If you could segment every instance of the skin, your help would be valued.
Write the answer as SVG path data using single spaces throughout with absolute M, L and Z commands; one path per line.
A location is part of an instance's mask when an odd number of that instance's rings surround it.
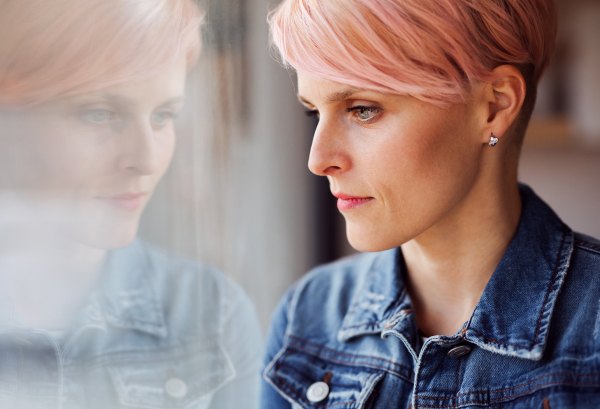
M 0 270 L 13 295 L 18 312 L 27 324 L 36 327 L 64 327 L 96 279 L 98 270 L 108 250 L 127 246 L 136 236 L 141 215 L 157 184 L 169 166 L 175 146 L 174 118 L 183 105 L 187 61 L 182 58 L 154 77 L 103 89 L 95 93 L 47 102 L 33 108 L 4 112 L 4 125 L 0 140 L 12 153 L 3 164 L 0 201 L 0 228 L 5 239 L 0 243 Z M 128 193 L 143 193 L 136 208 L 124 208 L 108 198 Z
M 515 234 L 521 211 L 521 205 L 517 182 L 518 149 L 513 128 L 525 97 L 525 80 L 516 68 L 506 65 L 495 68 L 489 82 L 478 83 L 471 91 L 467 102 L 442 108 L 406 95 L 394 95 L 359 89 L 298 73 L 298 94 L 300 101 L 320 118 L 314 137 L 308 166 L 313 173 L 328 177 L 332 193 L 367 198 L 364 204 L 354 208 L 341 210 L 346 222 L 347 236 L 352 246 L 361 251 L 381 251 L 401 246 L 407 266 L 406 284 L 414 305 L 420 330 L 427 336 L 454 334 L 469 318 L 494 270 Z M 501 140 L 495 148 L 488 145 L 492 133 Z

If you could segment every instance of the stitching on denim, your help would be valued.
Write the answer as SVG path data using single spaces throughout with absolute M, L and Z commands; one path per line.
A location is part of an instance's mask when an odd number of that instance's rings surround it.
M 544 403 L 543 409 L 551 409 L 549 400 L 547 397 L 543 399 L 543 405 Z
M 464 402 L 457 404 L 440 406 L 420 405 L 415 405 L 415 407 L 432 408 L 443 408 L 456 407 L 473 403 L 478 404 L 486 404 L 500 401 L 504 401 L 528 394 L 539 389 L 541 389 L 546 386 L 554 385 L 577 386 L 596 386 L 600 385 L 600 383 L 584 383 L 562 382 L 555 381 L 543 384 L 529 390 L 517 394 L 502 398 L 498 398 L 487 401 L 481 401 L 475 400 Z M 426 399 L 432 399 L 430 398 L 423 398 Z
M 399 372 L 389 368 L 378 365 L 372 364 L 360 364 L 342 360 L 320 354 L 293 344 L 292 343 L 291 347 L 318 357 L 333 362 L 349 366 L 370 367 L 384 370 L 384 371 L 392 373 L 400 377 L 401 378 L 412 382 L 412 380 Z
M 541 325 L 542 318 L 545 310 L 548 299 L 556 281 L 556 280 L 561 262 L 563 249 L 566 239 L 566 235 L 567 237 L 565 226 L 563 226 L 563 237 L 557 260 L 552 282 L 547 292 L 543 307 L 539 317 L 538 324 L 535 337 L 534 342 L 530 350 L 532 350 L 537 343 L 539 332 Z
M 541 376 L 530 381 L 513 387 L 499 390 L 485 391 L 476 391 L 468 393 L 457 395 L 453 397 L 448 398 L 428 397 L 422 397 L 423 399 L 442 400 L 449 400 L 468 395 L 476 393 L 486 393 L 491 394 L 504 392 L 520 388 L 527 385 L 531 384 L 541 379 L 553 376 L 559 375 L 563 375 L 579 377 L 595 377 L 600 376 L 600 373 L 596 373 L 582 374 L 566 372 L 556 372 Z
M 288 338 L 295 340 L 301 344 L 303 343 L 331 352 L 331 353 L 352 358 L 363 358 L 372 359 L 380 361 L 394 365 L 404 369 L 412 373 L 414 372 L 409 368 L 396 362 L 377 357 L 361 355 L 356 355 L 345 353 L 328 348 L 321 345 L 310 342 L 294 336 L 289 334 Z M 297 343 L 292 342 L 288 343 L 293 346 L 299 346 Z M 312 351 L 308 351 L 306 352 L 317 353 Z
M 600 246 L 596 245 L 596 244 L 585 241 L 581 239 L 576 238 L 575 240 L 575 244 L 579 247 L 585 249 L 598 253 L 600 253 Z
M 298 395 L 294 389 L 282 378 L 278 374 L 278 370 L 283 363 L 286 354 L 283 354 L 280 360 L 275 367 L 274 375 L 278 378 L 277 379 L 285 385 L 290 393 L 292 394 L 298 399 L 312 407 L 324 408 L 341 405 L 345 405 L 352 404 L 356 403 L 356 400 L 354 401 L 336 403 L 328 405 L 315 405 L 305 400 L 302 396 Z

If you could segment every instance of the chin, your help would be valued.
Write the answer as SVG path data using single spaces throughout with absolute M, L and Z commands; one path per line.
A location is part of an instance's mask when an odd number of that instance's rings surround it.
M 356 223 L 346 221 L 346 235 L 351 246 L 358 251 L 363 252 L 379 252 L 398 247 L 412 239 L 412 237 L 406 237 L 406 235 L 401 235 L 396 231 L 390 231 L 389 226 L 378 226 L 375 224 L 370 224 L 366 226 Z
M 377 252 L 387 250 L 396 246 L 386 243 L 386 240 L 382 240 L 380 235 L 378 235 L 376 231 L 362 229 L 358 229 L 348 223 L 346 229 L 347 238 L 351 246 L 356 250 L 362 252 Z
M 103 220 L 105 223 L 98 223 L 84 224 L 72 227 L 68 235 L 75 241 L 82 245 L 97 249 L 106 250 L 112 250 L 126 247 L 137 237 L 139 222 L 139 218 L 125 221 L 112 221 Z

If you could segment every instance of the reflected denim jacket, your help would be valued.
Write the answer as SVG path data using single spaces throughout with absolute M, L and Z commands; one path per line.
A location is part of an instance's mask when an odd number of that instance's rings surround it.
M 242 290 L 216 269 L 192 261 L 174 257 L 137 239 L 128 247 L 110 252 L 98 286 L 68 332 L 58 339 L 48 331 L 24 328 L 4 314 L 0 324 L 0 409 L 111 409 L 115 408 L 204 409 L 255 408 L 258 402 L 261 341 L 260 327 L 252 305 Z
M 521 185 L 523 211 L 517 233 L 493 274 L 470 318 L 454 336 L 430 336 L 422 346 L 411 301 L 402 282 L 403 257 L 400 249 L 359 255 L 317 268 L 295 285 L 285 296 L 274 314 L 268 336 L 260 406 L 265 409 L 297 408 L 368 409 L 406 408 L 581 409 L 600 407 L 600 242 L 570 230 L 530 188 Z

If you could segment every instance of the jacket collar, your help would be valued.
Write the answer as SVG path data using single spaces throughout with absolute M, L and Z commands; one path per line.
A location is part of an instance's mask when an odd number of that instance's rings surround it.
M 568 268 L 573 248 L 573 233 L 556 215 L 529 187 L 521 185 L 520 189 L 523 205 L 521 220 L 515 236 L 488 283 L 470 319 L 456 335 L 450 337 L 438 336 L 446 340 L 466 340 L 484 349 L 506 355 L 535 360 L 540 360 L 547 339 L 553 309 Z M 356 336 L 367 334 L 398 332 L 414 347 L 417 343 L 417 328 L 411 302 L 402 282 L 402 271 L 404 264 L 400 248 L 380 253 L 372 265 L 362 289 L 357 293 L 338 333 L 338 340 L 344 342 Z
M 167 328 L 162 304 L 157 295 L 157 290 L 153 287 L 151 277 L 153 273 L 153 267 L 142 243 L 137 239 L 126 248 L 110 251 L 104 267 L 103 279 L 99 296 L 99 304 L 107 323 L 115 327 L 142 331 L 163 338 L 167 336 Z

